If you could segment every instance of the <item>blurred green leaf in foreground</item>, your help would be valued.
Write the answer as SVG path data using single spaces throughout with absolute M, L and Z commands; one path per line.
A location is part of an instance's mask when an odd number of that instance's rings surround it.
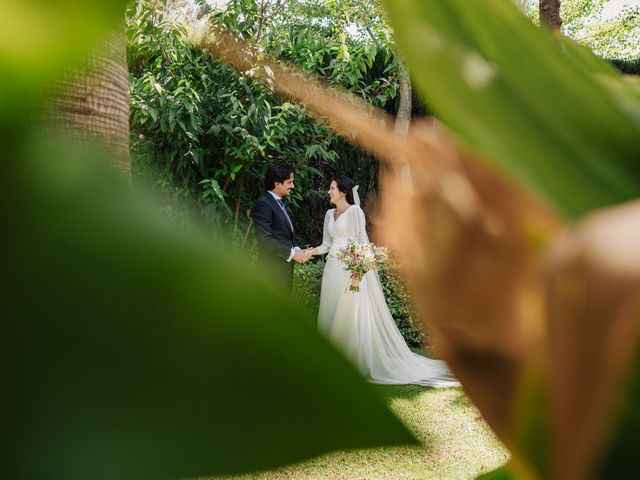
M 2 204 L 8 207 L 2 240 L 3 276 L 8 281 L 2 290 L 3 364 L 11 366 L 5 381 L 8 418 L 2 430 L 8 438 L 7 478 L 85 479 L 90 478 L 169 478 L 248 471 L 285 464 L 334 449 L 415 442 L 411 436 L 349 364 L 317 334 L 309 318 L 244 265 L 246 259 L 234 257 L 200 239 L 185 237 L 160 222 L 101 162 L 58 145 L 33 142 L 2 176 Z

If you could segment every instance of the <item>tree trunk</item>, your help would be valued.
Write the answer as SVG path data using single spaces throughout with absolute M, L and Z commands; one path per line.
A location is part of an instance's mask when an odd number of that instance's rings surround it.
M 412 91 L 410 75 L 403 63 L 400 63 L 398 73 L 400 85 L 399 88 L 399 106 L 395 124 L 395 133 L 401 137 L 406 137 L 411 119 L 412 107 Z
M 400 62 L 398 71 L 399 83 L 399 106 L 394 128 L 394 134 L 403 139 L 407 137 L 408 132 L 411 120 L 412 108 L 412 90 L 410 74 L 403 62 Z M 398 178 L 406 182 L 411 183 L 411 172 L 409 164 L 407 163 L 397 167 L 395 173 Z
M 45 120 L 56 133 L 68 137 L 74 142 L 81 144 L 101 145 L 111 152 L 109 163 L 130 181 L 131 173 L 129 150 L 129 89 L 125 34 L 117 30 L 104 39 L 93 53 L 87 55 L 82 64 L 68 72 L 57 82 L 45 113 Z
M 401 139 L 406 139 L 410 127 L 412 111 L 412 90 L 410 73 L 403 62 L 399 60 L 398 67 L 399 91 L 399 104 L 394 127 L 394 134 Z M 391 167 L 384 161 L 379 161 L 378 174 L 378 186 L 382 185 L 386 181 L 385 177 L 393 177 L 393 181 L 405 188 L 411 188 L 413 180 L 408 159 L 400 157 L 398 162 Z M 380 201 L 382 197 L 379 193 L 373 194 L 370 191 L 365 204 L 365 211 L 366 211 L 372 227 L 371 235 L 376 242 L 375 232 L 380 230 L 382 226 L 376 223 L 379 216 L 376 212 L 384 210 L 380 208 Z M 371 38 L 375 41 L 374 35 L 370 32 Z
M 551 31 L 559 31 L 561 27 L 562 23 L 560 15 L 560 0 L 539 0 L 539 7 L 540 23 Z

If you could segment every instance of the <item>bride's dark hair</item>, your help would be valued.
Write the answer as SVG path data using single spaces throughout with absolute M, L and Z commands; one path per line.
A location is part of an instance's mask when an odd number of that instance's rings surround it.
M 336 183 L 338 190 L 346 195 L 346 201 L 353 206 L 354 202 L 353 193 L 353 189 L 356 185 L 354 180 L 346 176 L 340 176 L 333 178 Z

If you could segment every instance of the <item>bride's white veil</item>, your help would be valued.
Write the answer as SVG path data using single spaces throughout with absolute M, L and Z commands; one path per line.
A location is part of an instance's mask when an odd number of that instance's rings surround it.
M 358 193 L 358 191 L 359 185 L 355 185 L 352 190 L 352 191 L 354 202 L 355 205 L 360 206 L 360 199 Z
M 361 237 L 361 241 L 365 243 L 370 243 L 366 230 L 364 220 L 364 213 L 360 219 L 360 216 L 356 216 L 356 222 L 357 228 L 360 233 Z M 358 191 L 359 185 L 355 185 L 352 190 L 354 204 L 361 208 L 360 196 L 359 198 Z

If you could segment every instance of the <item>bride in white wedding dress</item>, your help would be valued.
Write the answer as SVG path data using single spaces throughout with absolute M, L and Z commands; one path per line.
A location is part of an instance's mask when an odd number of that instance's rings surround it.
M 360 206 L 354 181 L 345 176 L 332 181 L 328 194 L 331 202 L 337 207 L 327 211 L 324 221 L 323 243 L 310 251 L 314 255 L 328 254 L 322 280 L 318 324 L 319 328 L 347 357 L 351 359 L 369 381 L 378 384 L 413 384 L 437 387 L 460 386 L 453 376 L 444 362 L 413 353 L 406 344 L 387 306 L 377 272 L 371 271 L 365 274 L 359 286 L 360 292 L 349 292 L 350 276 L 336 256 L 336 252 L 351 240 L 361 243 L 369 243 L 365 227 L 365 216 Z

